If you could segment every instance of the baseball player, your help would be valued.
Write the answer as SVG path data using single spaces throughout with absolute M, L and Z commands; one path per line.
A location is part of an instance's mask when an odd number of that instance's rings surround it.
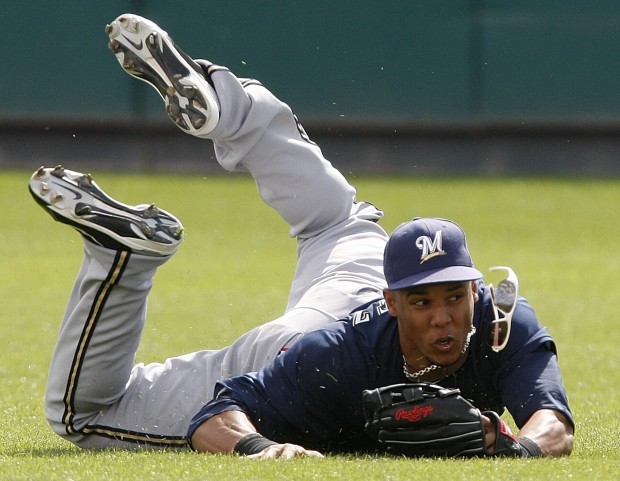
M 473 268 L 462 232 L 456 224 L 438 219 L 416 219 L 397 231 L 387 246 L 383 276 L 387 235 L 377 223 L 382 214 L 373 205 L 355 201 L 355 191 L 309 139 L 290 109 L 256 81 L 239 79 L 223 67 L 187 57 L 155 23 L 129 13 L 116 19 L 107 28 L 113 51 L 126 72 L 152 85 L 163 97 L 168 115 L 183 132 L 214 141 L 217 160 L 226 170 L 247 170 L 255 179 L 262 199 L 285 219 L 298 243 L 298 263 L 285 312 L 280 318 L 256 328 L 222 351 L 202 351 L 170 359 L 162 364 L 132 365 L 145 319 L 146 298 L 156 270 L 180 245 L 183 228 L 177 218 L 153 205 L 130 207 L 110 199 L 88 176 L 60 168 L 39 169 L 29 182 L 32 195 L 54 218 L 79 230 L 85 238 L 84 262 L 69 301 L 52 362 L 46 396 L 47 417 L 56 432 L 82 447 L 192 447 L 198 451 L 243 453 L 256 457 L 287 457 L 300 454 L 319 455 L 317 450 L 351 451 L 403 444 L 398 426 L 396 438 L 382 422 L 366 421 L 370 435 L 366 433 L 361 392 L 393 384 L 431 382 L 458 389 L 476 408 L 465 407 L 478 419 L 464 436 L 483 446 L 464 448 L 449 435 L 447 443 L 457 446 L 443 454 L 561 455 L 571 452 L 574 424 L 561 381 L 554 343 L 524 299 L 517 301 L 515 276 L 508 276 L 505 302 L 480 280 L 481 274 Z M 508 435 L 504 424 L 492 412 L 501 412 L 506 405 L 519 427 L 518 439 Z M 446 434 L 430 429 L 427 439 L 413 441 L 409 434 L 406 445 L 433 446 Z M 446 426 L 463 425 L 450 417 Z M 440 398 L 454 398 L 440 390 Z M 430 449 L 420 454 L 438 454 Z

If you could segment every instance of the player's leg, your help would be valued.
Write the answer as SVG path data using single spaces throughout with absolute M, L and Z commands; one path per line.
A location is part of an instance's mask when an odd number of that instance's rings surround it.
M 146 431 L 140 427 L 141 417 L 153 414 L 137 395 L 127 402 L 134 403 L 133 417 L 137 419 L 130 427 L 124 424 L 122 418 L 108 419 L 103 424 L 98 421 L 104 413 L 123 399 L 134 368 L 135 357 L 145 320 L 147 296 L 152 286 L 155 271 L 176 251 L 182 239 L 182 225 L 175 217 L 151 204 L 133 207 L 122 204 L 108 197 L 89 176 L 58 167 L 48 169 L 40 168 L 31 178 L 29 188 L 33 197 L 55 220 L 74 227 L 85 237 L 84 260 L 70 297 L 61 326 L 50 368 L 46 389 L 46 414 L 53 428 L 58 434 L 84 446 L 98 447 L 123 445 L 121 437 L 164 445 L 185 445 L 183 429 L 177 429 L 177 437 L 148 431 L 155 422 L 145 423 Z M 149 379 L 140 384 L 147 391 Z
M 311 142 L 289 107 L 274 96 L 257 81 L 239 79 L 227 69 L 202 60 L 194 61 L 177 47 L 167 33 L 150 21 L 131 14 L 121 16 L 108 26 L 111 48 L 126 71 L 156 88 L 166 103 L 168 113 L 178 127 L 187 133 L 213 140 L 218 161 L 227 170 L 248 170 L 255 179 L 262 199 L 282 216 L 290 226 L 290 235 L 299 238 L 299 263 L 291 291 L 288 308 L 293 308 L 312 286 L 332 282 L 331 296 L 323 299 L 321 307 L 330 316 L 342 317 L 352 306 L 351 299 L 356 299 L 361 284 L 379 294 L 383 285 L 382 256 L 386 233 L 375 223 L 383 214 L 371 205 L 355 201 L 355 190 L 325 158 L 317 145 Z M 333 309 L 328 302 L 333 300 Z
M 29 187 L 33 197 L 54 219 L 74 227 L 87 238 L 84 248 L 85 257 L 69 300 L 52 360 L 46 390 L 46 413 L 54 431 L 83 448 L 187 447 L 185 436 L 190 419 L 212 395 L 214 385 L 220 379 L 259 368 L 308 330 L 333 320 L 333 315 L 314 309 L 293 308 L 281 318 L 253 330 L 225 349 L 218 351 L 202 351 L 169 359 L 165 362 L 134 366 L 136 352 L 145 321 L 146 302 L 156 270 L 180 244 L 182 228 L 177 219 L 151 205 L 129 207 L 110 198 L 87 176 L 58 167 L 53 169 L 41 169 L 33 174 Z
M 250 123 L 251 113 L 240 108 L 240 140 L 218 148 L 222 164 L 229 169 L 247 169 L 256 177 L 262 195 L 291 225 L 291 233 L 300 237 L 300 264 L 296 278 L 299 292 L 315 292 L 307 284 L 325 289 L 321 305 L 296 306 L 297 301 L 290 303 L 289 310 L 281 318 L 255 329 L 222 351 L 203 351 L 171 359 L 162 364 L 131 366 L 144 320 L 144 305 L 158 259 L 151 259 L 122 250 L 118 253 L 87 244 L 85 261 L 67 312 L 53 361 L 47 393 L 47 411 L 55 431 L 83 447 L 186 446 L 184 436 L 190 418 L 210 396 L 216 380 L 259 368 L 304 333 L 342 316 L 364 299 L 375 296 L 381 283 L 379 245 L 384 241 L 384 232 L 374 223 L 382 214 L 370 205 L 354 203 L 354 191 L 323 157 L 317 147 L 305 139 L 289 109 L 255 83 L 244 84 L 229 74 L 227 78 L 238 89 L 240 104 L 254 104 L 256 118 Z M 96 241 L 107 217 L 94 215 L 92 225 L 87 222 L 92 211 L 81 210 L 68 222 Z M 251 131 L 268 112 L 274 117 L 268 123 L 270 135 L 254 138 Z M 275 160 L 271 164 L 266 154 L 253 157 L 233 152 L 241 145 L 264 152 L 275 149 Z M 304 188 L 322 186 L 321 195 L 304 197 L 302 202 L 288 206 Z M 287 137 L 297 146 L 293 151 L 278 154 L 278 149 L 288 145 Z M 278 179 L 293 187 L 277 195 Z M 368 277 L 368 283 L 359 284 L 360 274 Z M 87 178 L 80 176 L 75 181 L 88 185 Z M 354 256 L 364 267 L 356 271 Z M 361 244 L 368 244 L 368 252 L 358 249 Z M 303 181 L 288 183 L 298 175 Z M 56 219 L 66 222 L 67 218 L 55 214 Z M 139 220 L 135 225 L 142 230 Z
M 357 306 L 381 295 L 384 284 L 382 265 L 383 250 L 387 235 L 376 222 L 383 214 L 370 204 L 356 202 L 354 189 L 323 155 L 319 147 L 310 140 L 290 108 L 255 80 L 238 78 L 226 68 L 201 60 L 195 61 L 181 51 L 163 29 L 148 20 L 131 14 L 121 16 L 109 25 L 110 47 L 126 72 L 152 85 L 164 100 L 167 112 L 175 124 L 186 133 L 213 140 L 218 162 L 228 171 L 248 171 L 256 181 L 260 195 L 290 226 L 290 235 L 298 238 L 298 262 L 285 314 L 280 318 L 252 330 L 221 353 L 219 369 L 208 369 L 208 376 L 214 381 L 229 376 L 260 368 L 303 333 L 344 317 Z M 208 351 L 202 360 L 203 365 L 211 365 L 215 356 Z
M 256 181 L 261 197 L 283 217 L 290 226 L 290 236 L 311 237 L 349 216 L 356 191 L 331 164 L 325 160 L 318 146 L 310 141 L 288 106 L 276 98 L 257 81 L 238 78 L 226 68 L 203 60 L 194 61 L 179 49 L 165 31 L 147 19 L 131 14 L 124 14 L 109 24 L 107 28 L 110 39 L 110 47 L 127 73 L 152 85 L 164 100 L 167 112 L 175 124 L 188 134 L 213 140 L 218 162 L 228 171 L 249 171 Z
M 287 308 L 304 307 L 319 310 L 332 320 L 344 317 L 354 308 L 374 297 L 380 296 L 384 285 L 382 262 L 387 233 L 376 223 L 384 214 L 371 204 L 356 201 L 356 191 L 323 155 L 319 147 L 310 141 L 290 108 L 257 82 L 240 80 L 227 70 L 217 68 L 210 76 L 218 96 L 221 115 L 219 123 L 209 135 L 213 137 L 218 160 L 227 170 L 248 170 L 255 180 L 262 199 L 282 216 L 290 226 L 290 235 L 298 238 L 298 262 L 290 293 Z

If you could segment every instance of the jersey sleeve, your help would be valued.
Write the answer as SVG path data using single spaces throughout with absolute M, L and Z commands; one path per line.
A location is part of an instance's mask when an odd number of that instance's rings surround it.
M 547 329 L 541 326 L 533 310 L 526 301 L 520 299 L 513 321 L 509 344 L 500 356 L 500 363 L 496 372 L 496 380 L 503 402 L 520 429 L 534 412 L 541 409 L 550 409 L 561 412 L 574 425 L 558 362 L 556 346 Z
M 347 432 L 349 436 L 363 430 L 361 393 L 368 384 L 368 370 L 362 366 L 354 372 L 347 371 L 346 366 L 371 363 L 365 351 L 350 340 L 343 342 L 351 328 L 348 323 L 342 323 L 335 329 L 315 331 L 305 336 L 290 349 L 280 355 L 268 366 L 257 372 L 225 380 L 216 385 L 214 399 L 204 406 L 192 420 L 188 433 L 189 439 L 200 424 L 219 413 L 232 410 L 242 411 L 247 415 L 259 433 L 277 442 L 293 442 L 308 448 L 324 448 L 327 442 L 338 442 L 339 433 Z

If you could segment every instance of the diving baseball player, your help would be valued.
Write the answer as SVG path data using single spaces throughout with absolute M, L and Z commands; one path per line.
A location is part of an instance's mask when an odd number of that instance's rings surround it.
M 284 315 L 250 331 L 227 348 L 217 351 L 200 351 L 148 365 L 133 365 L 145 319 L 146 301 L 156 270 L 177 250 L 184 234 L 180 220 L 152 204 L 129 207 L 108 197 L 89 176 L 59 167 L 38 169 L 28 184 L 34 199 L 57 220 L 76 228 L 84 237 L 84 260 L 68 303 L 50 369 L 46 393 L 46 415 L 56 433 L 84 448 L 190 447 L 198 451 L 238 453 L 264 458 L 319 454 L 312 448 L 351 452 L 359 447 L 393 445 L 426 446 L 406 451 L 432 455 L 439 441 L 446 446 L 445 455 L 472 453 L 530 456 L 567 454 L 572 448 L 573 423 L 557 366 L 555 345 L 526 302 L 517 298 L 516 279 L 509 277 L 505 304 L 496 301 L 473 267 L 460 227 L 448 221 L 433 219 L 411 221 L 413 232 L 401 246 L 401 233 L 391 238 L 392 250 L 387 235 L 377 222 L 383 214 L 371 204 L 356 201 L 355 191 L 309 139 L 289 107 L 254 80 L 238 79 L 228 69 L 186 56 L 155 23 L 128 13 L 107 25 L 111 48 L 125 71 L 157 89 L 173 122 L 186 133 L 213 141 L 217 159 L 224 169 L 248 171 L 256 181 L 260 197 L 287 222 L 298 244 L 298 262 Z M 444 413 L 439 419 L 446 429 L 409 430 L 400 423 L 432 393 L 439 399 L 430 407 Z M 521 429 L 517 438 L 506 432 L 498 416 L 480 409 L 501 411 L 506 405 Z M 432 382 L 460 389 L 479 406 L 460 401 L 443 410 L 458 393 L 417 384 Z M 366 411 L 367 429 L 362 421 L 362 391 L 370 393 Z M 467 444 L 452 444 L 454 428 Z M 467 419 L 468 427 L 464 432 L 458 419 Z M 416 391 L 400 385 L 416 383 Z

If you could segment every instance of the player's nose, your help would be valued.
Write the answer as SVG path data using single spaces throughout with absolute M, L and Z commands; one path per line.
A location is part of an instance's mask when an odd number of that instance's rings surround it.
M 452 315 L 452 311 L 447 306 L 441 305 L 443 306 L 438 306 L 433 310 L 431 314 L 430 323 L 431 327 L 438 328 L 442 328 L 449 324 L 453 321 Z

